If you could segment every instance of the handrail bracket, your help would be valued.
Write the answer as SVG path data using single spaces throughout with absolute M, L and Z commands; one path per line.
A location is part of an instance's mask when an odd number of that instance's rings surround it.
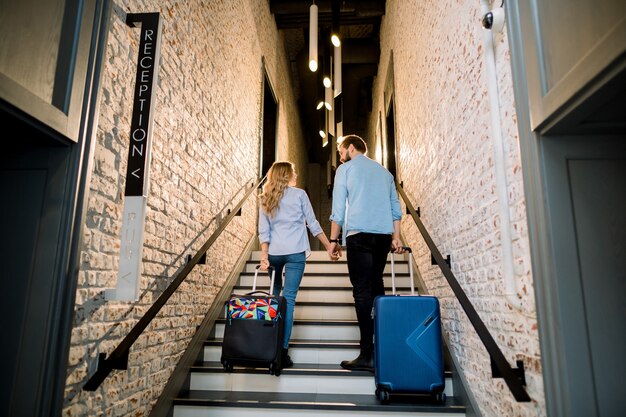
M 510 367 L 511 369 L 523 386 L 526 386 L 525 372 L 523 360 L 516 360 L 517 368 Z M 492 374 L 492 378 L 504 378 L 494 360 L 490 355 L 491 368 Z

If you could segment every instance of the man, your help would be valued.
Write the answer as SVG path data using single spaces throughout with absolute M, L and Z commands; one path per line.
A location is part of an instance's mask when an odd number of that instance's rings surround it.
M 373 372 L 374 324 L 372 316 L 373 301 L 377 295 L 384 295 L 383 273 L 387 260 L 387 256 L 391 248 L 396 253 L 403 253 L 400 237 L 400 222 L 402 213 L 393 177 L 382 165 L 366 156 L 367 147 L 363 139 L 355 135 L 347 135 L 338 146 L 342 164 L 337 168 L 333 192 L 329 257 L 342 256 L 338 238 L 342 229 L 347 252 L 347 262 L 360 332 L 360 353 L 357 358 L 340 362 L 343 368 L 351 370 L 365 370 Z

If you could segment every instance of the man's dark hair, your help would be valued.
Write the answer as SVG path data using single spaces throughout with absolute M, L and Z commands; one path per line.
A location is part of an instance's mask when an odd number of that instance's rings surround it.
M 345 136 L 340 144 L 341 147 L 348 148 L 352 144 L 356 150 L 364 154 L 367 152 L 367 146 L 364 140 L 360 137 L 356 135 L 353 134 Z

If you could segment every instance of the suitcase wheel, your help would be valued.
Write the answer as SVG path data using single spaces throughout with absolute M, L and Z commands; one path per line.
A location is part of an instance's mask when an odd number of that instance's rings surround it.
M 223 366 L 225 372 L 230 373 L 233 371 L 233 365 L 228 362 L 229 361 L 224 361 Z
M 441 393 L 434 394 L 433 397 L 437 403 L 441 404 L 445 403 L 446 399 L 446 394 L 443 392 L 439 392 Z
M 381 403 L 385 404 L 389 402 L 389 398 L 390 396 L 388 391 L 384 389 L 379 389 L 377 388 L 375 392 L 376 396 Z
M 280 376 L 281 372 L 281 371 L 280 367 L 276 366 L 276 363 L 271 363 L 269 367 L 269 371 L 271 375 Z

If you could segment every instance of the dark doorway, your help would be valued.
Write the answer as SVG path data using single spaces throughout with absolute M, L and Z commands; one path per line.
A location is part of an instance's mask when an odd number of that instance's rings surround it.
M 264 81 L 263 102 L 262 127 L 261 170 L 261 177 L 264 177 L 276 158 L 276 139 L 277 125 L 278 105 L 264 65 Z
M 0 194 L 4 197 L 0 208 L 0 267 L 3 290 L 0 299 L 0 309 L 4 341 L 0 348 L 3 360 L 0 369 L 3 389 L 0 394 L 0 415 L 23 416 L 43 416 L 58 408 L 54 404 L 64 385 L 67 333 L 66 310 L 73 305 L 73 286 L 69 284 L 67 274 L 68 246 L 71 209 L 67 198 L 72 180 L 69 174 L 77 144 L 57 141 L 42 131 L 0 109 L 2 125 L 6 131 L 20 132 L 7 140 L 6 146 L 0 157 Z
M 395 129 L 394 100 L 392 95 L 387 112 L 386 121 L 386 140 L 385 144 L 386 166 L 391 174 L 396 178 L 396 160 Z

